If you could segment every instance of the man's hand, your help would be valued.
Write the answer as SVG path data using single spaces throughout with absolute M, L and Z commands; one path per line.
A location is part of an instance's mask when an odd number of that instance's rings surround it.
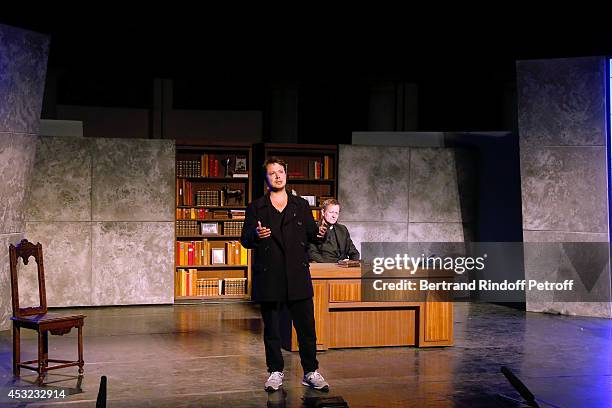
M 317 238 L 323 238 L 325 235 L 327 231 L 327 227 L 325 222 L 324 222 L 319 226 Z
M 262 221 L 258 221 L 258 226 L 256 227 L 256 231 L 259 238 L 262 239 L 267 238 L 271 236 L 271 231 L 270 229 L 266 227 L 262 227 L 261 222 Z

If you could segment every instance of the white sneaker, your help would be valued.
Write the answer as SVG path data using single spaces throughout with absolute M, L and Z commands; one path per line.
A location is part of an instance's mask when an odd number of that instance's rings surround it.
M 308 386 L 315 389 L 325 391 L 329 391 L 329 385 L 324 378 L 318 371 L 313 371 L 315 372 L 310 372 L 304 375 L 302 382 L 302 385 Z
M 283 377 L 284 379 L 284 374 L 281 372 L 276 371 L 271 373 L 268 379 L 265 383 L 265 390 L 269 392 L 277 391 L 282 385 Z

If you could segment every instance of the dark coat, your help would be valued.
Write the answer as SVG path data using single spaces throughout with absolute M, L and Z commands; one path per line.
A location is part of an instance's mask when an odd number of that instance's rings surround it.
M 246 248 L 253 249 L 252 278 L 252 299 L 256 301 L 272 301 L 305 299 L 313 296 L 313 290 L 308 261 L 308 243 L 321 241 L 317 238 L 318 228 L 307 201 L 288 193 L 288 200 L 284 215 L 282 232 L 272 228 L 271 238 L 259 239 L 256 230 L 259 220 L 263 227 L 271 228 L 270 218 L 273 207 L 267 194 L 248 205 L 241 237 L 241 244 Z M 287 284 L 287 293 L 284 292 L 285 280 Z
M 360 256 L 359 252 L 354 245 L 346 226 L 336 223 L 331 230 L 328 230 L 325 239 L 318 243 L 311 243 L 309 246 L 309 256 L 311 261 L 322 263 L 335 263 L 341 260 L 348 258 L 352 260 L 359 260 Z M 331 234 L 335 234 L 338 244 L 337 246 L 330 243 L 330 238 Z

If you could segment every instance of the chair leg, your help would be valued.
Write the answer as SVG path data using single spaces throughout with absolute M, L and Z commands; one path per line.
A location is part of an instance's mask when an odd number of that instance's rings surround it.
M 49 351 L 48 344 L 48 338 L 49 332 L 44 330 L 43 335 L 43 367 L 45 372 L 47 371 L 48 365 L 48 349 Z
M 84 371 L 83 366 L 84 366 L 83 349 L 83 342 L 82 325 L 78 327 L 78 353 L 79 371 L 78 369 L 79 375 L 82 375 Z
M 19 365 L 20 361 L 20 327 L 13 323 L 13 376 L 20 376 L 20 369 Z
M 47 371 L 48 363 L 48 333 L 45 329 L 45 331 L 39 331 L 38 334 L 38 382 L 41 386 L 42 384 Z

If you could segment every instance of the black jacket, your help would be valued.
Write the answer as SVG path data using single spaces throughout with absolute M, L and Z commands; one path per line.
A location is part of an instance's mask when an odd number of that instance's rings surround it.
M 360 256 L 359 252 L 354 245 L 349 234 L 347 227 L 341 224 L 336 223 L 331 230 L 328 230 L 325 239 L 318 243 L 311 243 L 309 247 L 309 256 L 311 261 L 323 263 L 335 263 L 341 260 L 348 258 L 352 260 L 359 260 Z M 335 234 L 337 238 L 338 246 L 332 245 L 330 241 L 331 234 Z
M 246 248 L 253 249 L 252 278 L 252 299 L 256 301 L 271 301 L 307 299 L 313 296 L 313 290 L 309 268 L 308 257 L 308 243 L 321 241 L 317 237 L 318 229 L 307 201 L 288 193 L 288 200 L 283 219 L 283 232 L 273 229 L 270 238 L 259 239 L 256 230 L 259 220 L 264 227 L 272 228 L 270 221 L 272 206 L 268 194 L 248 204 L 241 236 L 241 244 Z M 287 292 L 285 293 L 285 280 Z

